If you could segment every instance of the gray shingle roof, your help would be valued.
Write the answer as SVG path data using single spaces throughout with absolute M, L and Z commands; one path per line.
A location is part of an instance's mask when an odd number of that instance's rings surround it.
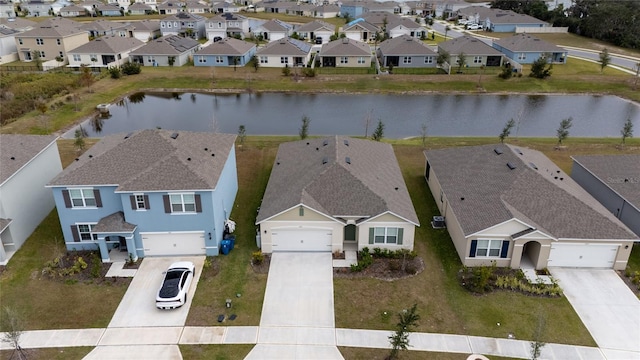
M 518 148 L 508 145 L 497 144 L 480 146 L 451 148 L 424 151 L 433 173 L 438 178 L 451 209 L 456 216 L 466 236 L 517 217 L 556 238 L 589 239 L 633 239 L 638 238 L 609 212 L 566 174 L 540 152 L 525 148 Z M 495 148 L 502 149 L 502 154 L 496 155 Z M 507 162 L 516 166 L 513 170 L 508 167 Z M 531 163 L 535 164 L 537 170 L 532 167 Z
M 284 22 L 277 19 L 272 19 L 260 25 L 259 27 L 269 32 L 285 32 L 289 31 L 292 27 L 292 26 Z
M 74 54 L 116 54 L 135 49 L 144 45 L 144 42 L 134 38 L 115 36 L 102 36 L 104 37 L 97 38 L 68 52 Z
M 52 135 L 46 136 L 26 135 L 0 134 L 0 184 L 4 183 L 5 181 L 29 162 L 39 153 L 55 141 L 57 137 Z
M 121 211 L 119 211 L 114 213 L 100 219 L 96 225 L 92 229 L 93 232 L 100 233 L 126 232 L 130 232 L 135 231 L 136 225 L 129 223 L 125 221 L 124 213 Z
M 131 52 L 130 55 L 179 55 L 198 47 L 201 43 L 191 38 L 187 38 L 174 35 L 171 35 L 163 37 L 148 42 L 143 46 Z
M 205 22 L 206 18 L 202 16 L 190 13 L 183 12 L 179 12 L 179 13 L 167 16 L 167 17 L 162 18 L 163 21 L 173 20 L 180 21 L 195 21 L 199 22 L 201 21 Z
M 500 39 L 493 42 L 513 52 L 548 52 L 552 53 L 556 52 L 566 52 L 566 50 L 555 45 L 526 33 L 520 33 L 522 34 L 517 34 L 511 37 Z
M 34 28 L 23 33 L 22 37 L 64 37 L 85 32 L 79 28 L 80 24 L 74 21 L 64 18 L 56 17 L 44 21 L 34 26 Z
M 371 47 L 366 43 L 347 38 L 342 38 L 330 42 L 323 45 L 320 51 L 320 56 L 371 56 Z
M 159 30 L 160 28 L 160 21 L 158 20 L 145 20 L 141 21 L 136 21 L 132 23 L 135 29 L 135 31 L 152 31 Z
M 147 4 L 141 3 L 135 2 L 137 3 L 131 4 L 128 8 L 128 10 L 140 10 L 149 11 L 153 10 L 153 8 Z
M 460 54 L 461 52 L 467 55 L 502 55 L 501 52 L 480 40 L 474 37 L 468 35 L 464 35 L 438 44 L 438 48 L 443 50 L 452 55 Z
M 139 131 L 126 138 L 125 134 L 110 135 L 101 140 L 50 182 L 50 186 L 96 185 L 117 185 L 117 191 L 159 191 L 182 190 L 200 190 L 215 189 L 221 172 L 234 145 L 236 135 L 181 131 L 176 139 L 171 138 L 173 131 L 153 129 Z
M 605 184 L 623 197 L 637 208 L 640 209 L 640 155 L 605 155 L 583 156 L 574 156 L 573 159 L 598 178 Z
M 403 35 L 398 37 L 386 40 L 379 45 L 379 49 L 383 55 L 387 56 L 390 55 L 437 55 L 434 51 L 429 48 L 426 44 L 407 35 Z
M 265 47 L 258 50 L 256 55 L 275 55 L 298 56 L 304 56 L 308 55 L 311 50 L 311 44 L 296 39 L 288 38 L 279 39 L 279 40 L 268 43 Z
M 11 18 L 13 19 L 5 18 L 0 18 L 0 27 L 9 28 L 17 30 L 22 30 L 29 29 L 35 27 L 38 23 L 30 20 L 18 17 L 19 18 Z
M 296 29 L 297 32 L 311 32 L 320 30 L 324 29 L 328 31 L 335 31 L 335 25 L 327 23 L 323 21 L 317 20 L 315 20 L 302 25 L 301 25 L 297 28 Z
M 320 139 L 313 139 L 284 143 L 280 145 L 257 219 L 258 223 L 299 204 L 303 204 L 329 216 L 358 216 L 370 218 L 387 212 L 391 212 L 417 225 L 419 223 L 393 150 L 389 144 L 340 136 Z M 350 165 L 345 159 L 349 157 Z
M 83 13 L 87 11 L 85 8 L 74 4 L 70 4 L 72 5 L 68 5 L 61 8 L 60 11 L 71 12 L 78 12 Z
M 82 24 L 80 28 L 84 30 L 97 31 L 102 32 L 121 29 L 134 28 L 130 23 L 125 23 L 112 21 L 108 20 L 102 19 Z
M 343 28 L 343 32 L 352 31 L 360 31 L 364 30 L 369 32 L 374 33 L 381 30 L 379 27 L 366 21 L 362 21 L 355 23 L 350 26 L 344 26 Z
M 8 36 L 17 34 L 20 32 L 18 31 L 13 29 L 0 27 L 0 35 L 4 36 Z
M 197 55 L 229 55 L 233 56 L 245 54 L 255 47 L 255 44 L 251 43 L 241 40 L 233 38 L 225 38 L 221 40 L 213 43 L 197 52 Z

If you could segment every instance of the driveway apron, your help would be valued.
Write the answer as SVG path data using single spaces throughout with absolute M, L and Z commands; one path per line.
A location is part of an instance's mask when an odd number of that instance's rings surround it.
M 162 326 L 160 327 L 184 326 L 186 321 L 192 299 L 195 292 L 204 262 L 204 256 L 195 257 L 171 257 L 145 258 L 142 262 L 111 320 L 109 328 Z M 178 309 L 168 310 L 158 310 L 155 305 L 155 298 L 162 281 L 163 273 L 170 264 L 178 261 L 192 261 L 195 266 L 195 275 L 187 296 L 187 303 Z
M 584 269 L 550 268 L 551 275 L 557 279 L 567 298 L 598 345 L 608 358 L 618 358 L 614 355 L 619 351 L 625 351 L 627 357 L 630 351 L 636 354 L 635 358 L 640 360 L 640 301 L 626 285 L 614 270 L 606 269 Z
M 257 345 L 245 359 L 343 359 L 336 347 L 334 308 L 332 253 L 272 253 L 260 324 Z

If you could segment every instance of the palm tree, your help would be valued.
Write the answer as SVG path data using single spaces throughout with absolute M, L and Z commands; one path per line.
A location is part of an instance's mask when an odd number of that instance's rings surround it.
M 445 42 L 447 39 L 447 34 L 450 29 L 451 29 L 449 25 L 446 25 L 445 30 Z

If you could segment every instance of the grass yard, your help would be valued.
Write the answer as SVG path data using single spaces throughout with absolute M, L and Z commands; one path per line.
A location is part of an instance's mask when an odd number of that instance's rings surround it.
M 628 266 L 632 272 L 639 271 L 640 271 L 640 243 L 635 243 L 633 246 L 631 254 L 629 259 Z
M 182 356 L 184 360 L 208 359 L 213 360 L 229 360 L 244 359 L 254 346 L 255 345 L 179 345 Z
M 384 360 L 389 353 L 389 350 L 381 349 L 360 348 L 348 347 L 337 347 L 346 360 Z M 407 350 L 400 353 L 400 359 L 405 360 L 421 360 L 425 359 L 442 360 L 466 360 L 470 354 L 449 353 L 414 351 Z M 490 356 L 489 359 L 494 360 L 508 360 L 512 358 Z
M 27 349 L 24 350 L 29 360 L 79 360 L 84 358 L 94 347 L 65 347 L 63 348 L 49 348 Z M 9 359 L 13 352 L 14 351 L 4 350 L 0 352 L 0 359 Z

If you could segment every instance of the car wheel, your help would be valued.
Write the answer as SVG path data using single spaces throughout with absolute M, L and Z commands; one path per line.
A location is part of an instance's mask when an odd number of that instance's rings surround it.
M 186 304 L 187 300 L 187 294 L 185 294 L 184 299 L 184 304 Z

